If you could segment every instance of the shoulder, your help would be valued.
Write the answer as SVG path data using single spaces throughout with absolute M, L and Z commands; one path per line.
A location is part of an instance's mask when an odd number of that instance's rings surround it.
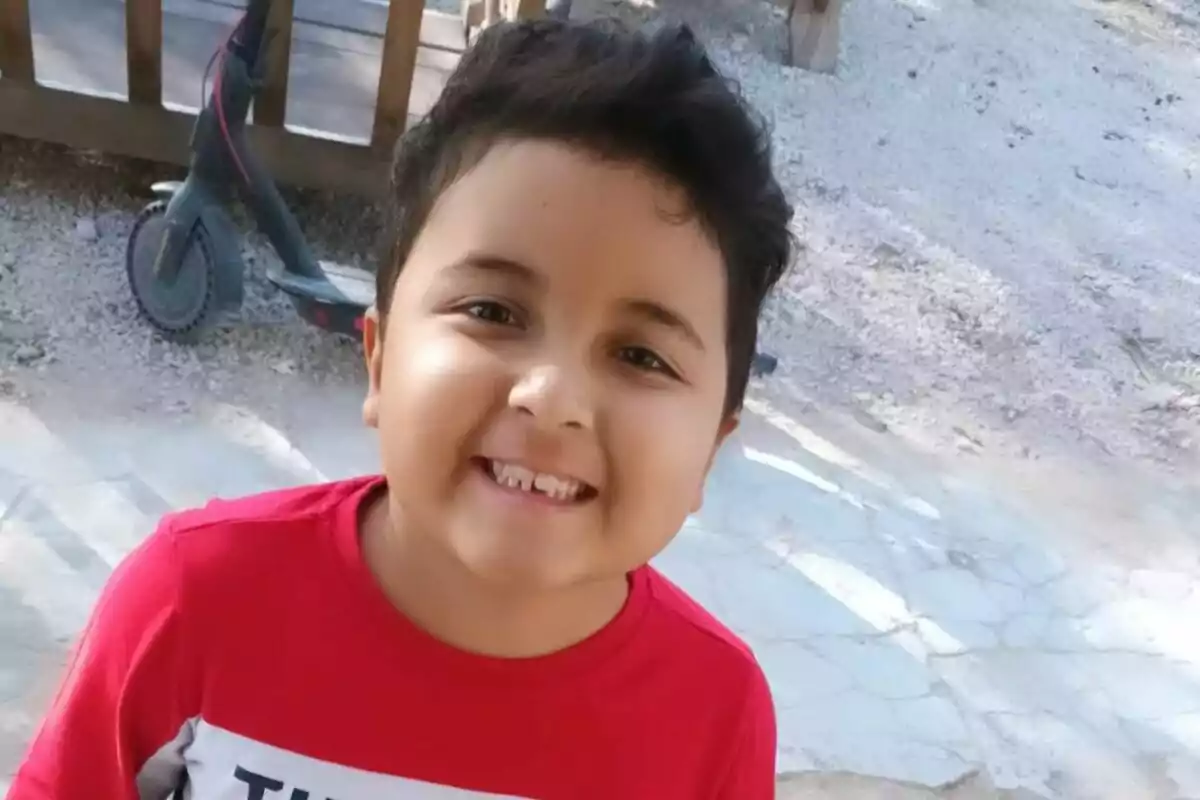
M 695 736 L 695 742 L 703 747 L 708 768 L 715 770 L 710 785 L 722 787 L 719 797 L 756 798 L 769 796 L 774 774 L 776 719 L 769 683 L 750 646 L 674 583 L 648 566 L 645 575 L 651 597 L 647 641 L 655 653 L 655 660 L 668 666 L 669 686 L 661 689 L 660 696 L 678 695 L 680 713 L 691 719 L 693 732 L 708 731 L 708 736 Z
M 252 495 L 235 499 L 216 499 L 202 507 L 174 513 L 164 518 L 163 528 L 178 536 L 186 536 L 199 531 L 226 530 L 250 527 L 261 531 L 300 525 L 328 517 L 345 503 L 380 480 L 374 477 L 364 477 L 344 481 L 307 485 Z
M 646 566 L 643 580 L 647 581 L 650 598 L 649 624 L 656 647 L 669 654 L 680 674 L 693 674 L 729 702 L 728 711 L 740 716 L 747 712 L 747 706 L 772 705 L 766 676 L 750 646 L 677 585 L 653 568 Z
M 678 645 L 683 644 L 692 655 L 715 661 L 735 672 L 748 675 L 759 671 L 757 662 L 751 648 L 740 638 L 682 589 L 652 567 L 646 567 L 645 575 L 651 600 L 653 620 L 661 635 L 666 634 Z
M 378 478 L 364 478 L 302 486 L 232 499 L 217 499 L 202 507 L 174 513 L 164 517 L 155 536 L 170 540 L 186 571 L 195 572 L 243 561 L 256 561 L 263 558 L 278 558 L 282 545 L 290 548 L 295 556 L 303 555 L 312 544 L 328 544 L 326 534 L 345 521 L 354 522 L 354 500 L 379 482 Z M 351 515 L 347 521 L 340 517 L 345 511 Z
M 201 508 L 171 513 L 162 518 L 157 528 L 120 563 L 108 581 L 99 606 L 118 601 L 123 605 L 144 605 L 151 608 L 179 605 L 185 586 L 198 579 L 211 578 L 239 565 L 259 565 L 267 559 L 279 563 L 280 545 L 290 545 L 293 555 L 302 555 L 317 537 L 310 535 L 328 530 L 338 524 L 337 514 L 359 495 L 366 492 L 379 479 L 365 478 L 341 482 L 306 486 L 230 500 L 216 500 Z
M 54 788 L 37 796 L 123 796 L 134 783 L 133 773 L 202 710 L 215 673 L 208 668 L 214 655 L 231 642 L 240 657 L 267 632 L 278 628 L 279 612 L 295 593 L 297 569 L 311 583 L 321 581 L 320 566 L 332 560 L 314 544 L 323 538 L 306 534 L 330 528 L 341 514 L 353 525 L 357 509 L 354 499 L 375 483 L 365 479 L 213 503 L 204 508 L 170 515 L 120 563 L 106 583 L 76 647 L 62 683 L 17 780 L 16 794 L 35 785 Z
M 336 554 L 336 533 L 344 524 L 356 525 L 358 499 L 380 481 L 376 477 L 300 487 L 229 500 L 216 500 L 200 508 L 165 515 L 157 529 L 123 563 L 114 578 L 122 583 L 142 585 L 144 594 L 170 595 L 179 609 L 186 609 L 185 622 L 190 626 L 214 620 L 224 625 L 226 620 L 252 617 L 270 612 L 268 598 L 290 596 L 298 585 L 310 585 L 321 577 Z

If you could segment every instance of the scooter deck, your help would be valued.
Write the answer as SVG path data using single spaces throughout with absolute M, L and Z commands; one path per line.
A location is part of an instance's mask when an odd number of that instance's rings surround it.
M 268 270 L 268 279 L 284 292 L 302 299 L 326 305 L 349 306 L 364 310 L 373 305 L 375 298 L 375 275 L 365 270 L 327 262 L 319 262 L 324 276 L 318 278 L 299 275 L 281 268 L 273 267 Z

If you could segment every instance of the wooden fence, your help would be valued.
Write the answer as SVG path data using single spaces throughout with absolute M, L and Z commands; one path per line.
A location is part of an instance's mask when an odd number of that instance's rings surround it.
M 125 0 L 126 26 L 127 95 L 103 94 L 37 81 L 28 0 L 0 0 L 0 133 L 125 156 L 177 164 L 188 164 L 188 145 L 196 109 L 163 103 L 163 0 Z M 424 0 L 390 0 L 384 35 L 381 75 L 375 99 L 374 122 L 369 141 L 284 126 L 295 0 L 274 0 L 268 27 L 272 33 L 265 84 L 255 106 L 254 123 L 248 129 L 253 147 L 273 174 L 284 183 L 374 195 L 383 189 L 381 165 L 387 160 L 395 140 L 409 122 L 409 103 L 422 33 L 455 24 L 465 42 L 462 18 L 424 10 Z M 545 0 L 521 0 L 513 5 L 516 14 L 525 18 L 545 12 Z

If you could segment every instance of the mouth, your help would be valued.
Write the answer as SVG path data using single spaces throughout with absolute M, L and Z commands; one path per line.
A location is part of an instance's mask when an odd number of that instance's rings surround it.
M 484 475 L 499 487 L 508 491 L 525 495 L 530 498 L 559 505 L 574 505 L 593 499 L 598 493 L 595 488 L 583 481 L 567 476 L 537 472 L 515 463 L 486 458 L 478 458 L 473 461 Z

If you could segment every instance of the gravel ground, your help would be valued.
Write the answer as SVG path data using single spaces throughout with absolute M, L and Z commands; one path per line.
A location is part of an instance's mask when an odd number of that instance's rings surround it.
M 1200 454 L 1200 71 L 1200 2 L 1185 0 L 850 0 L 845 8 L 841 68 L 833 78 L 780 67 L 784 13 L 777 5 L 716 0 L 662 0 L 664 12 L 702 28 L 721 61 L 774 124 L 778 163 L 798 212 L 796 230 L 806 250 L 767 314 L 765 346 L 781 357 L 781 370 L 763 390 L 796 410 L 841 407 L 873 431 L 889 430 L 928 450 L 1021 459 L 1055 456 L 1137 464 L 1191 474 Z M 648 5 L 608 1 L 588 7 L 649 17 Z
M 249 401 L 287 410 L 289 388 L 347 385 L 360 379 L 358 346 L 300 323 L 290 304 L 265 278 L 266 265 L 276 256 L 261 237 L 249 236 L 243 250 L 249 266 L 245 304 L 239 316 L 224 323 L 195 347 L 175 345 L 157 338 L 138 316 L 124 273 L 125 242 L 138 210 L 151 199 L 146 188 L 154 180 L 170 177 L 169 169 L 65 151 L 58 148 L 0 137 L 0 355 L 0 395 L 17 395 L 35 404 L 77 404 L 80 394 L 88 397 L 91 409 L 120 418 L 144 412 L 189 412 L 196 398 L 218 394 L 228 402 Z M 370 209 L 353 200 L 290 192 L 290 197 L 320 257 L 365 264 L 377 235 Z
M 1200 3 L 1177 0 L 852 0 L 845 11 L 843 63 L 836 77 L 780 67 L 783 11 L 760 0 L 665 0 L 660 8 L 631 0 L 577 2 L 579 14 L 686 17 L 712 42 L 715 54 L 774 124 L 780 172 L 797 207 L 796 229 L 805 251 L 766 315 L 764 347 L 781 358 L 778 372 L 757 388 L 782 408 L 845 410 L 870 429 L 891 432 L 932 451 L 1034 458 L 1050 454 L 1151 465 L 1184 473 L 1200 461 L 1200 203 L 1195 174 L 1200 164 Z M 248 304 L 240 320 L 192 350 L 158 341 L 138 320 L 122 274 L 125 238 L 149 180 L 164 171 L 0 139 L 0 392 L 35 394 L 52 376 L 116 409 L 185 407 L 198 389 L 255 392 L 266 368 L 283 378 L 302 370 L 332 384 L 357 379 L 354 347 L 303 327 L 262 277 L 270 252 L 253 238 L 245 246 L 252 262 Z M 367 209 L 353 202 L 307 194 L 296 198 L 313 238 L 328 256 L 369 263 L 374 232 Z

